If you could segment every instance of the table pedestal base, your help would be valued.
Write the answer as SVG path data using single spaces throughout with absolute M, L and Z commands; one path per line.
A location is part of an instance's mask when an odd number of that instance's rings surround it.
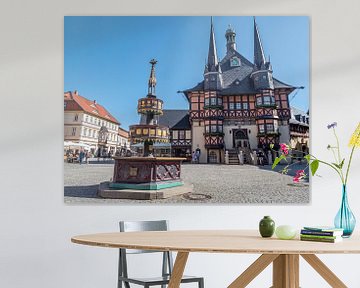
M 299 254 L 263 254 L 254 262 L 236 279 L 227 288 L 244 288 L 264 270 L 269 265 L 273 262 L 273 286 L 270 288 L 299 288 Z M 318 273 L 332 288 L 348 288 L 315 254 L 300 254 Z M 169 284 L 168 288 L 179 288 L 181 279 L 185 268 L 189 253 L 190 252 L 178 252 Z
M 272 288 L 280 288 L 284 287 L 299 288 L 299 255 L 280 254 L 274 261 L 273 264 L 273 284 Z
M 263 254 L 252 264 L 234 281 L 227 288 L 244 288 L 272 262 L 273 264 L 273 286 L 270 288 L 299 288 L 299 254 Z M 332 288 L 348 288 L 315 254 L 300 254 L 318 273 Z

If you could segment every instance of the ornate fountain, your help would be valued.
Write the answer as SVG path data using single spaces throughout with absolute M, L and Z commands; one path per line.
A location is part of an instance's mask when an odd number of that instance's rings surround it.
M 148 93 L 146 97 L 139 99 L 137 108 L 138 114 L 143 115 L 146 119 L 145 124 L 138 124 L 130 126 L 130 137 L 131 145 L 143 143 L 143 155 L 131 157 L 114 157 L 115 163 L 112 182 L 100 183 L 99 196 L 106 198 L 141 199 L 146 200 L 160 198 L 165 198 L 176 195 L 187 193 L 192 191 L 192 187 L 184 184 L 181 180 L 180 176 L 181 172 L 181 163 L 186 158 L 164 157 L 155 157 L 153 154 L 153 147 L 155 143 L 168 142 L 170 138 L 169 127 L 158 125 L 158 117 L 163 114 L 163 101 L 156 97 L 155 91 L 156 83 L 155 71 L 156 59 L 150 60 L 151 68 L 150 77 L 148 83 Z
M 146 120 L 146 124 L 139 124 L 130 126 L 130 137 L 132 145 L 139 143 L 144 143 L 143 157 L 152 156 L 153 150 L 153 144 L 161 142 L 169 142 L 169 128 L 165 126 L 158 125 L 158 117 L 163 114 L 163 101 L 157 98 L 155 92 L 156 83 L 155 70 L 155 66 L 157 62 L 154 58 L 149 62 L 152 66 L 148 83 L 148 95 L 144 98 L 139 98 L 138 103 L 137 110 L 139 115 L 144 115 Z

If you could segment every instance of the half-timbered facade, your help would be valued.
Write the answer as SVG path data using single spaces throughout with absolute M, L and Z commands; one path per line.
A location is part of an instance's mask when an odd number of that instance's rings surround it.
M 291 119 L 289 120 L 290 128 L 290 144 L 291 148 L 295 149 L 295 150 L 309 153 L 309 112 L 306 113 L 303 111 L 294 107 L 291 107 Z
M 156 120 L 158 124 L 169 128 L 170 132 L 170 140 L 171 156 L 178 157 L 184 157 L 191 161 L 192 149 L 192 134 L 189 114 L 188 110 L 163 109 L 163 115 L 158 116 Z M 145 118 L 143 115 L 140 120 L 141 124 L 145 122 Z
M 209 49 L 207 62 L 204 69 L 203 80 L 194 87 L 183 91 L 189 103 L 189 116 L 191 125 L 192 141 L 192 150 L 201 149 L 200 163 L 223 163 L 226 150 L 240 149 L 249 151 L 253 149 L 269 149 L 270 144 L 289 143 L 290 139 L 289 121 L 291 117 L 289 102 L 289 94 L 298 88 L 287 84 L 273 77 L 273 72 L 270 59 L 266 60 L 257 25 L 254 18 L 254 63 L 250 62 L 236 50 L 235 32 L 231 27 L 226 31 L 227 51 L 225 56 L 220 62 L 217 55 L 213 23 L 211 22 Z

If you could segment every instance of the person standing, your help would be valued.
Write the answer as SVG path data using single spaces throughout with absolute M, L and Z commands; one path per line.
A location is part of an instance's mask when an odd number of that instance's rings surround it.
M 82 162 L 85 156 L 85 154 L 83 150 L 81 150 L 79 156 L 79 164 L 82 164 Z
M 198 147 L 196 150 L 196 158 L 198 165 L 199 163 L 201 153 L 201 149 Z
M 194 150 L 192 153 L 192 163 L 195 163 L 196 161 L 196 154 Z
M 87 151 L 85 153 L 85 162 L 87 165 L 89 160 L 90 154 L 90 153 L 91 152 Z

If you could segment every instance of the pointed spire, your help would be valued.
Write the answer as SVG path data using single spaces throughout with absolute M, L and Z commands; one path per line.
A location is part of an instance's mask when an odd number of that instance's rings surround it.
M 260 35 L 256 21 L 255 16 L 254 18 L 254 64 L 259 68 L 265 64 L 266 62 L 264 53 L 261 41 Z
M 213 17 L 211 17 L 211 24 L 210 39 L 208 57 L 208 63 L 207 61 L 208 70 L 209 72 L 213 72 L 217 71 L 218 61 L 216 46 L 215 39 L 213 21 Z
M 236 35 L 235 31 L 229 23 L 228 29 L 226 31 L 225 37 L 227 41 L 226 48 L 227 46 L 227 53 L 232 52 L 235 50 L 236 50 L 236 44 L 235 39 Z

